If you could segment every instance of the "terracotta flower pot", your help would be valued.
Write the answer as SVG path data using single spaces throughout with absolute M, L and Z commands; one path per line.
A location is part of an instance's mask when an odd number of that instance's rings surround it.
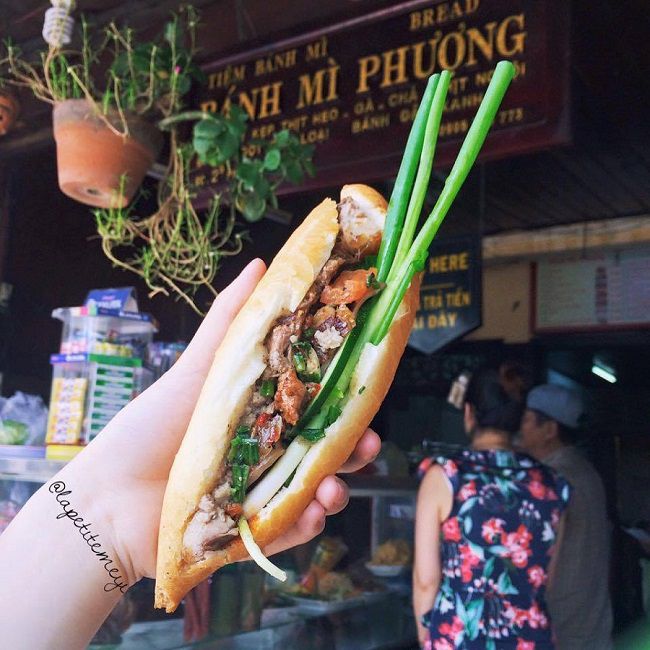
M 20 111 L 20 106 L 16 97 L 11 93 L 4 90 L 0 90 L 0 136 L 4 136 L 10 131 L 13 126 Z
M 124 207 L 130 202 L 160 150 L 162 143 L 162 136 L 156 128 L 138 116 L 128 115 L 129 137 L 123 137 L 114 133 L 86 100 L 74 99 L 56 104 L 53 110 L 53 123 L 57 152 L 58 180 L 61 191 L 68 196 L 82 203 L 97 207 Z M 122 123 L 116 112 L 109 112 L 107 118 L 118 130 L 123 131 Z M 123 181 L 123 188 L 120 194 L 120 186 Z

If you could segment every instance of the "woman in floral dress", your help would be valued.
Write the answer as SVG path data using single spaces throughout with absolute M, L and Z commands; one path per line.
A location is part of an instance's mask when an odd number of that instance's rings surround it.
M 570 497 L 570 486 L 553 471 L 526 455 L 512 451 L 511 437 L 518 430 L 522 405 L 509 399 L 501 386 L 496 372 L 485 371 L 475 375 L 468 388 L 464 416 L 466 430 L 471 438 L 471 447 L 452 457 L 433 459 L 422 481 L 417 502 L 414 577 L 414 606 L 421 646 L 429 650 L 550 650 L 554 648 L 550 620 L 545 605 L 545 591 L 552 574 L 552 557 L 560 532 L 561 517 Z

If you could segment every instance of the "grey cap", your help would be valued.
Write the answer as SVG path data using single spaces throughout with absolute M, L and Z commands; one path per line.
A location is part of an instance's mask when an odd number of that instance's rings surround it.
M 581 397 L 576 393 L 564 387 L 553 384 L 545 384 L 533 388 L 527 396 L 526 407 L 539 412 L 556 421 L 570 428 L 577 428 L 579 424 L 579 419 L 583 411 L 583 405 Z

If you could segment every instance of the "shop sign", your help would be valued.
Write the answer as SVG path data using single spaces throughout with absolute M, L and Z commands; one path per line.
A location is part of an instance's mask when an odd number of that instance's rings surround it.
M 593 254 L 582 258 L 543 261 L 536 264 L 535 283 L 535 330 L 540 333 L 637 328 L 647 328 L 650 323 L 650 250 L 628 250 L 614 253 Z
M 409 345 L 427 354 L 435 352 L 457 339 L 462 337 L 480 326 L 482 317 L 481 252 L 481 240 L 477 237 L 465 237 L 452 240 L 444 240 L 432 243 L 420 291 L 420 306 L 409 341 Z
M 498 59 L 513 60 L 517 75 L 505 99 L 481 155 L 483 160 L 542 149 L 568 140 L 568 2 L 540 2 L 536 0 L 460 0 L 443 2 L 410 0 L 334 25 L 240 51 L 205 66 L 207 80 L 194 98 L 194 106 L 213 112 L 227 111 L 232 102 L 242 106 L 250 117 L 252 137 L 269 137 L 285 127 L 299 133 L 303 142 L 316 145 L 315 163 L 319 173 L 299 189 L 356 181 L 391 178 L 396 172 L 405 141 L 429 75 L 444 68 L 454 71 L 440 132 L 436 163 L 447 166 L 454 158 L 485 91 Z M 196 170 L 194 180 L 200 186 L 216 185 L 223 170 Z

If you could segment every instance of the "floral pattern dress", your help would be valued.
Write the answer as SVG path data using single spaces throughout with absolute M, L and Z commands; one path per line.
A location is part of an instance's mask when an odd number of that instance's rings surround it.
M 436 458 L 450 482 L 454 498 L 450 515 L 441 527 L 441 584 L 433 609 L 422 618 L 430 633 L 430 639 L 426 647 L 432 650 L 545 650 L 554 648 L 545 599 L 547 573 L 560 517 L 570 498 L 570 485 L 552 470 L 526 455 L 504 450 L 477 451 L 466 450 L 450 458 Z

